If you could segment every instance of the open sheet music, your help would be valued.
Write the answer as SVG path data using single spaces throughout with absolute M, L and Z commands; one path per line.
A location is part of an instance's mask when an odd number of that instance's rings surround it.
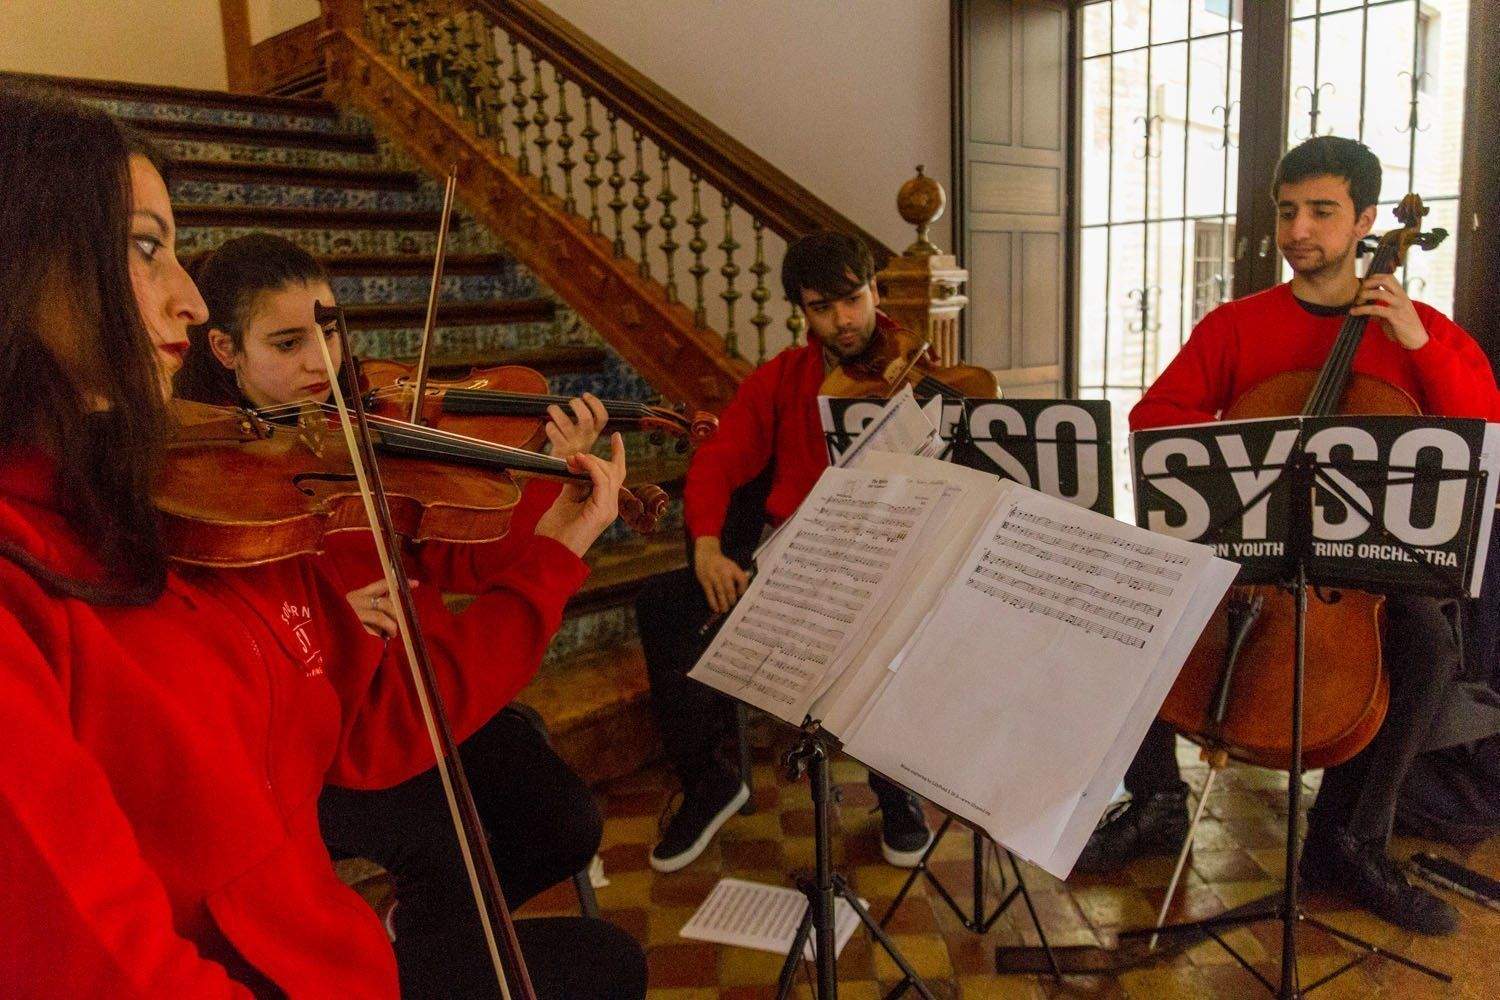
M 865 451 L 853 468 L 832 468 L 759 559 L 758 574 L 691 675 L 797 726 L 810 717 L 843 742 L 848 753 L 987 832 L 996 841 L 1062 878 L 1071 868 L 1200 632 L 1234 576 L 1236 565 L 1214 557 L 1207 547 L 1148 532 L 987 474 L 922 457 Z

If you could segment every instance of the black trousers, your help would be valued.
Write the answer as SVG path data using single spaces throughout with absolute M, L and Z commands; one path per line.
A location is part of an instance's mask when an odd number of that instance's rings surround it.
M 324 839 L 334 857 L 363 857 L 382 865 L 393 877 L 398 903 L 393 916 L 396 953 L 403 997 L 489 998 L 496 995 L 496 982 L 441 782 L 435 768 L 390 789 L 367 791 L 327 786 L 319 799 L 319 818 Z M 600 844 L 603 820 L 588 788 L 550 748 L 541 730 L 521 711 L 506 708 L 460 745 L 460 755 L 485 827 L 507 904 L 513 908 L 586 867 Z M 620 1000 L 645 996 L 645 966 L 639 945 L 606 922 L 573 917 L 517 921 L 517 931 L 528 968 L 541 998 Z
M 713 615 L 692 569 L 684 569 L 653 580 L 637 599 L 637 623 L 648 673 L 652 708 L 661 731 L 668 758 L 685 791 L 696 787 L 715 770 L 733 770 L 719 759 L 720 749 L 735 720 L 731 699 L 686 676 L 713 639 L 714 630 L 702 635 L 701 628 Z M 906 794 L 902 788 L 872 772 L 869 784 L 881 799 Z
M 1390 838 L 1399 792 L 1414 758 L 1421 752 L 1442 707 L 1446 688 L 1459 675 L 1460 657 L 1452 620 L 1454 603 L 1434 598 L 1392 595 L 1386 601 L 1387 618 L 1383 660 L 1390 679 L 1390 704 L 1384 723 L 1371 743 L 1351 760 L 1325 770 L 1318 795 L 1309 815 L 1309 835 L 1317 835 L 1343 828 L 1361 840 Z M 1180 780 L 1173 729 L 1160 721 L 1154 722 L 1125 775 L 1125 787 L 1134 796 L 1145 796 L 1172 787 Z

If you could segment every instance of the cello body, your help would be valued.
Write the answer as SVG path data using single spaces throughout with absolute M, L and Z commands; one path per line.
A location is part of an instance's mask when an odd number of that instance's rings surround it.
M 1294 597 L 1289 591 L 1275 586 L 1235 587 L 1216 612 L 1189 656 L 1159 715 L 1191 740 L 1248 763 L 1279 769 L 1290 768 L 1294 638 Z M 1384 596 L 1354 590 L 1309 588 L 1303 710 L 1303 767 L 1326 768 L 1349 760 L 1373 739 L 1386 715 L 1390 690 L 1382 662 L 1381 636 Z M 1315 370 L 1280 373 L 1247 391 L 1224 412 L 1225 420 L 1301 414 L 1320 374 Z M 1384 381 L 1352 373 L 1339 408 L 1340 413 L 1364 415 L 1418 414 L 1417 404 L 1406 392 Z M 1222 720 L 1215 722 L 1213 710 L 1230 643 L 1230 603 L 1261 597 L 1259 617 L 1248 631 L 1235 659 L 1227 709 Z

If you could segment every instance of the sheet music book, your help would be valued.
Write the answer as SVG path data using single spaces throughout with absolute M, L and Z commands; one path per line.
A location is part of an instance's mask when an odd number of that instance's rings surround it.
M 715 886 L 706 900 L 679 931 L 681 937 L 783 954 L 789 953 L 808 903 L 807 897 L 799 890 L 724 877 Z M 835 957 L 840 954 L 859 923 L 857 915 L 845 899 L 835 900 Z M 815 941 L 810 937 L 803 950 L 806 961 L 814 961 Z
M 843 743 L 847 753 L 987 832 L 995 841 L 1061 878 L 1071 869 L 1198 636 L 1238 570 L 1203 545 L 1161 536 L 982 472 L 923 457 L 865 450 L 855 468 L 830 468 L 759 559 L 757 575 L 689 676 L 798 726 L 811 718 Z

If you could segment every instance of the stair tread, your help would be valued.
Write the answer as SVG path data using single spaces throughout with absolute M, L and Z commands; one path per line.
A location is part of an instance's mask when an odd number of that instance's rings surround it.
M 437 312 L 438 325 L 457 325 L 535 321 L 539 322 L 553 319 L 557 306 L 554 300 L 543 297 L 523 298 L 440 302 Z M 425 302 L 399 302 L 395 303 L 353 303 L 345 306 L 345 313 L 351 328 L 402 325 L 420 325 L 425 321 L 426 307 Z
M 149 101 L 171 104 L 270 112 L 316 117 L 336 118 L 339 113 L 337 106 L 327 100 L 241 94 L 222 91 L 130 82 L 3 71 L 0 79 L 32 82 L 60 88 L 81 96 Z
M 644 659 L 638 644 L 632 641 L 543 668 L 517 698 L 543 715 L 554 738 L 587 723 L 601 715 L 646 698 L 648 690 Z
M 377 148 L 375 136 L 349 132 L 326 132 L 213 123 L 205 124 L 159 119 L 125 118 L 119 120 L 139 131 L 156 138 L 200 141 L 257 146 L 287 146 L 367 153 L 373 155 Z
M 172 161 L 173 180 L 206 180 L 245 183 L 278 183 L 290 186 L 337 186 L 415 191 L 420 188 L 421 176 L 413 171 L 389 168 L 343 167 L 321 167 L 297 165 L 195 159 L 180 159 Z
M 277 229 L 363 229 L 438 230 L 440 222 L 440 212 L 426 210 L 400 210 L 390 211 L 367 209 L 216 205 L 181 205 L 174 208 L 178 227 L 243 226 Z

